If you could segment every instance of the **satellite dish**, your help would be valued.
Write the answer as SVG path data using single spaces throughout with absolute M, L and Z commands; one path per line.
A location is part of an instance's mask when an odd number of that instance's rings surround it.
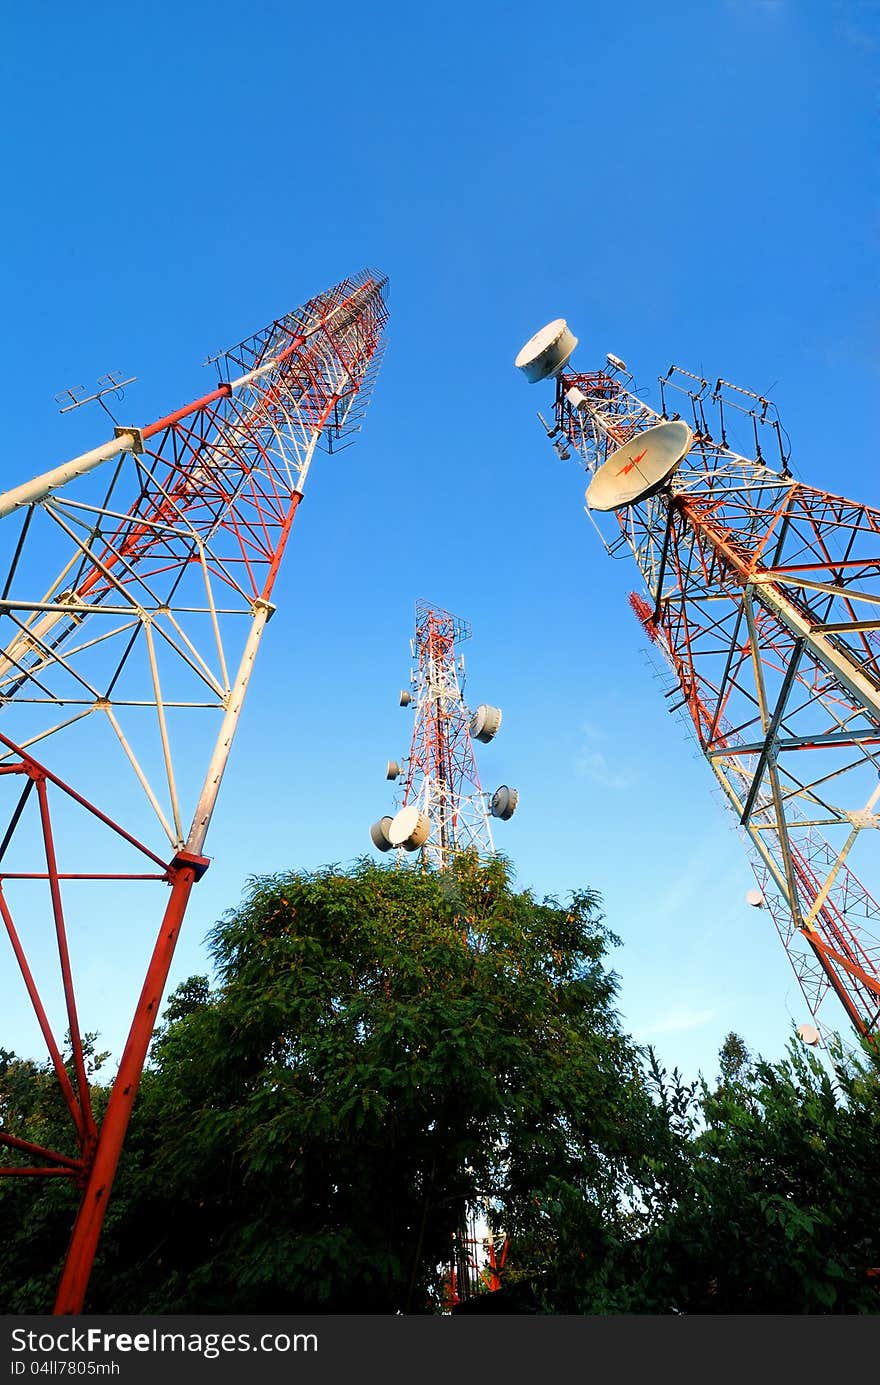
M 470 726 L 471 735 L 483 743 L 488 743 L 494 738 L 500 726 L 502 719 L 501 709 L 487 704 L 481 704 L 471 717 Z
M 422 846 L 427 839 L 430 831 L 430 819 L 415 806 L 411 804 L 401 808 L 390 822 L 388 833 L 390 844 L 395 847 L 402 847 L 408 851 L 415 850 Z
M 693 435 L 688 425 L 681 420 L 663 422 L 636 435 L 622 447 L 617 449 L 595 473 L 586 492 L 586 500 L 589 508 L 603 512 L 611 511 L 644 498 L 658 491 L 683 459 L 692 445 Z
M 392 820 L 391 815 L 387 815 L 371 825 L 370 836 L 375 847 L 382 852 L 388 851 L 392 845 L 388 833 Z
M 579 340 L 570 331 L 565 320 L 559 317 L 541 329 L 522 347 L 515 360 L 515 367 L 521 370 L 529 383 L 535 383 L 555 375 L 566 365 Z
M 401 690 L 399 702 L 401 707 L 405 707 L 410 705 L 412 701 L 412 695 L 406 690 Z
M 798 1028 L 797 1033 L 803 1043 L 809 1046 L 817 1046 L 820 1041 L 820 1033 L 816 1027 L 808 1023 L 803 1023 Z
M 492 797 L 490 810 L 493 817 L 506 821 L 512 817 L 518 804 L 518 790 L 502 785 L 495 792 Z
M 401 774 L 401 767 L 399 763 L 393 760 L 388 760 L 386 766 L 386 779 L 391 780 L 396 780 Z
M 764 907 L 764 897 L 761 891 L 753 888 L 747 891 L 745 897 L 746 903 L 753 907 L 758 908 Z

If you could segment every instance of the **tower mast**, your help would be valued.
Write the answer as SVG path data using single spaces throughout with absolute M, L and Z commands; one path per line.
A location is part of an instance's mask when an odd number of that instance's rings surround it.
M 515 361 L 529 381 L 554 380 L 553 425 L 541 421 L 560 458 L 577 451 L 590 477 L 585 507 L 609 550 L 628 547 L 640 570 L 646 591 L 633 605 L 668 662 L 698 743 L 748 841 L 759 884 L 813 1015 L 833 991 L 859 1034 L 875 1033 L 880 1021 L 880 906 L 856 876 L 851 863 L 880 823 L 880 643 L 880 510 L 797 482 L 791 475 L 779 417 L 770 401 L 719 378 L 713 383 L 673 365 L 660 381 L 661 412 L 651 409 L 634 391 L 625 364 L 611 354 L 597 371 L 576 372 L 568 366 L 577 341 L 560 318 L 527 342 Z M 734 450 L 727 433 L 739 418 L 754 439 L 750 456 Z M 668 398 L 680 399 L 689 419 L 668 410 Z M 763 450 L 778 452 L 778 465 L 770 465 Z
M 213 359 L 219 376 L 215 389 L 147 426 L 117 427 L 111 440 L 0 495 L 0 518 L 15 529 L 0 599 L 0 686 L 5 734 L 0 734 L 0 805 L 8 825 L 0 837 L 0 913 L 71 1119 L 75 1153 L 56 1151 L 3 1130 L 3 1176 L 73 1179 L 82 1195 L 54 1311 L 80 1313 L 122 1145 L 191 890 L 209 864 L 203 850 L 257 653 L 271 614 L 276 580 L 316 448 L 335 451 L 356 432 L 380 357 L 386 315 L 384 278 L 367 270 L 323 293 Z M 83 907 L 72 880 L 109 884 L 118 927 L 129 927 L 133 887 L 159 882 L 168 898 L 104 1118 L 99 1125 L 92 1108 L 75 993 L 70 921 Z M 70 1076 L 24 947 L 20 919 L 34 916 L 33 890 L 42 882 L 56 939 L 73 1062 Z M 62 548 L 58 577 L 45 586 L 45 556 Z M 77 819 L 62 848 L 58 826 Z
M 502 784 L 491 796 L 482 790 L 472 741 L 492 742 L 502 723 L 501 708 L 481 703 L 472 714 L 465 701 L 465 659 L 457 648 L 471 637 L 471 623 L 421 598 L 415 608 L 415 636 L 410 645 L 415 664 L 410 673 L 410 688 L 400 691 L 400 707 L 413 707 L 414 719 L 409 755 L 400 762 L 391 759 L 386 766 L 386 779 L 403 781 L 402 805 L 394 816 L 387 815 L 372 824 L 369 835 L 378 851 L 397 850 L 399 863 L 407 852 L 418 852 L 420 862 L 447 871 L 457 853 L 468 850 L 482 857 L 495 854 L 490 818 L 509 820 L 518 806 L 518 790 Z M 488 1250 L 491 1270 L 488 1274 L 478 1262 L 480 1244 L 476 1228 L 483 1211 L 462 1203 L 447 1278 L 446 1308 L 472 1296 L 481 1281 L 494 1290 L 501 1286 L 494 1249 Z M 488 1247 L 494 1247 L 487 1206 L 485 1221 Z
M 371 841 L 380 850 L 419 851 L 422 860 L 444 870 L 455 853 L 469 848 L 481 856 L 494 853 L 490 816 L 508 820 L 517 807 L 518 791 L 503 785 L 490 797 L 482 790 L 473 747 L 473 738 L 488 744 L 501 726 L 501 709 L 482 703 L 472 715 L 464 701 L 464 656 L 455 654 L 458 646 L 472 636 L 470 623 L 421 599 L 416 603 L 415 638 L 411 646 L 417 664 L 410 677 L 415 691 L 415 716 L 409 755 L 401 763 L 389 760 L 385 777 L 403 780 L 402 805 L 394 817 L 386 816 L 371 826 Z M 404 689 L 400 697 L 401 706 L 413 706 L 413 695 Z

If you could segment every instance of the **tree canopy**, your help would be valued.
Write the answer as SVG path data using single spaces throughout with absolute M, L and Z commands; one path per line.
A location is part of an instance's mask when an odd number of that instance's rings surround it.
M 507 862 L 462 856 L 446 873 L 373 864 L 260 877 L 210 935 L 215 978 L 192 977 L 171 996 L 142 1083 L 85 1306 L 92 1312 L 265 1312 L 414 1313 L 439 1311 L 442 1277 L 465 1206 L 484 1205 L 511 1241 L 501 1289 L 474 1305 L 509 1312 L 876 1312 L 880 1242 L 873 1184 L 880 1144 L 880 1064 L 869 1049 L 861 1061 L 838 1052 L 831 1067 L 796 1046 L 782 1065 L 754 1061 L 739 1036 L 728 1036 L 715 1086 L 669 1074 L 624 1033 L 615 1010 L 617 981 L 606 962 L 614 939 L 602 922 L 598 897 L 585 889 L 564 903 L 515 890 Z M 5 1311 L 49 1311 L 76 1194 L 62 1179 L 36 1191 L 23 1179 L 0 1179 L 0 1303 Z M 62 1102 L 47 1067 L 3 1053 L 0 1058 L 0 1116 L 17 1134 L 62 1148 Z M 99 1109 L 107 1097 L 96 1071 L 94 1096 Z

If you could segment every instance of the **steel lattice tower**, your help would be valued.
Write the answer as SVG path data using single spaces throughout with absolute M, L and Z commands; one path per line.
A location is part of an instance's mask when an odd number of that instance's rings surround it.
M 561 318 L 533 338 L 516 360 L 529 379 L 555 378 L 553 425 L 541 421 L 563 460 L 574 447 L 592 476 L 586 511 L 613 511 L 610 531 L 598 530 L 610 551 L 627 546 L 640 569 L 648 596 L 634 596 L 633 606 L 667 661 L 693 733 L 745 835 L 765 903 L 782 939 L 809 1007 L 816 1017 L 829 991 L 835 993 L 859 1034 L 876 1033 L 880 1014 L 880 906 L 852 871 L 857 856 L 869 862 L 868 840 L 878 827 L 880 743 L 880 510 L 797 482 L 791 475 L 777 413 L 769 401 L 718 378 L 714 384 L 673 366 L 661 380 L 661 412 L 653 411 L 634 391 L 624 363 L 611 355 L 601 369 L 582 374 L 567 368 L 575 342 Z M 678 464 L 639 475 L 671 426 L 689 435 Z M 728 429 L 738 416 L 754 439 L 753 456 L 740 455 L 728 442 Z M 667 410 L 667 394 L 675 387 L 693 421 L 686 426 Z M 779 468 L 767 464 L 761 440 L 779 449 Z
M 463 655 L 456 655 L 456 647 L 471 637 L 471 624 L 420 599 L 416 604 L 415 638 L 411 646 L 416 665 L 410 676 L 416 697 L 406 690 L 401 693 L 401 706 L 414 705 L 415 716 L 409 755 L 402 764 L 389 760 L 386 775 L 390 779 L 403 778 L 402 806 L 394 818 L 388 816 L 373 824 L 370 837 L 379 850 L 420 851 L 421 859 L 444 869 L 455 853 L 470 848 L 482 856 L 495 852 L 489 815 L 507 820 L 514 814 L 518 799 L 517 791 L 502 785 L 490 799 L 481 786 L 472 740 L 491 741 L 500 727 L 502 714 L 499 708 L 482 703 L 472 715 L 464 700 L 465 667 Z
M 0 601 L 0 688 L 4 732 L 0 746 L 0 912 L 70 1115 L 75 1152 L 53 1151 L 0 1130 L 4 1176 L 73 1179 L 83 1194 L 54 1311 L 79 1313 L 132 1107 L 192 885 L 206 869 L 205 840 L 264 628 L 273 612 L 272 592 L 317 446 L 334 452 L 356 432 L 380 358 L 386 314 L 384 277 L 366 272 L 346 280 L 213 359 L 220 380 L 208 394 L 145 427 L 117 427 L 112 440 L 0 496 L 0 515 L 10 533 Z M 70 937 L 93 913 L 99 881 L 108 886 L 118 927 L 129 926 L 130 890 L 159 887 L 166 897 L 158 936 L 102 1123 L 93 1114 L 76 999 Z M 66 1063 L 28 956 L 42 906 L 56 941 L 71 1055 Z M 46 562 L 61 562 L 57 577 L 46 582 Z M 92 882 L 84 905 L 79 881 Z
M 403 780 L 402 805 L 394 816 L 387 815 L 373 824 L 369 832 L 374 846 L 382 852 L 397 848 L 399 862 L 408 851 L 418 851 L 420 861 L 444 870 L 459 851 L 472 850 L 482 857 L 495 853 L 490 817 L 510 820 L 518 805 L 518 791 L 503 784 L 490 796 L 482 790 L 472 741 L 492 742 L 502 723 L 501 708 L 481 703 L 472 714 L 464 700 L 465 660 L 456 648 L 472 637 L 471 623 L 421 599 L 415 609 L 415 636 L 410 645 L 415 665 L 410 674 L 410 688 L 400 691 L 400 706 L 414 708 L 414 721 L 409 754 L 402 762 L 388 761 L 385 778 Z M 477 1236 L 478 1209 L 462 1206 L 446 1283 L 445 1305 L 447 1309 L 476 1293 L 481 1284 L 490 1290 L 498 1290 L 507 1242 L 502 1236 L 497 1247 L 487 1220 L 483 1240 Z M 489 1262 L 487 1271 L 478 1266 L 478 1250 L 485 1240 Z

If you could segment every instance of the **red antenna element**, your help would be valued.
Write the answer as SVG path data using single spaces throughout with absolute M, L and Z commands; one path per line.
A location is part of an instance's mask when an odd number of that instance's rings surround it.
M 54 1311 L 80 1313 L 121 1148 L 192 886 L 208 866 L 204 845 L 262 635 L 272 613 L 275 582 L 316 448 L 337 451 L 357 431 L 380 358 L 387 315 L 384 278 L 366 271 L 322 294 L 216 358 L 219 384 L 198 400 L 145 427 L 117 427 L 113 440 L 0 495 L 0 519 L 17 526 L 0 596 L 0 690 L 6 735 L 0 741 L 0 913 L 67 1105 L 76 1153 L 56 1152 L 2 1130 L 0 1146 L 32 1161 L 0 1164 L 2 1176 L 73 1177 L 83 1194 Z M 160 882 L 166 897 L 159 932 L 103 1122 L 93 1119 L 75 989 L 71 935 L 84 911 L 82 888 L 71 882 L 110 882 L 113 899 L 103 906 L 92 885 L 85 907 L 89 921 L 108 906 L 118 925 L 128 927 L 134 915 L 125 888 Z M 72 1057 L 66 1064 L 26 954 L 19 919 L 33 916 L 41 888 L 56 939 Z M 60 551 L 58 576 L 46 583 L 46 556 Z
M 402 762 L 388 761 L 386 778 L 403 778 L 402 805 L 394 817 L 386 816 L 371 826 L 371 839 L 378 850 L 420 851 L 421 859 L 445 869 L 454 853 L 470 848 L 482 855 L 495 852 L 489 818 L 510 819 L 518 803 L 518 791 L 503 785 L 490 797 L 482 791 L 472 741 L 491 742 L 501 725 L 501 709 L 483 703 L 471 714 L 464 700 L 464 655 L 456 655 L 456 646 L 472 636 L 469 623 L 420 599 L 416 606 L 415 639 L 411 645 L 416 664 L 410 679 L 415 691 L 415 718 L 409 755 Z M 411 706 L 414 696 L 406 689 L 400 696 L 401 706 Z
M 643 627 L 648 637 L 652 643 L 657 643 L 659 638 L 657 628 L 654 622 L 652 609 L 649 602 L 637 592 L 631 592 L 628 599 L 630 606 Z
M 541 332 L 521 352 L 516 363 L 530 379 L 556 378 L 553 427 L 544 426 L 558 451 L 576 448 L 590 476 L 585 508 L 610 551 L 627 545 L 644 578 L 646 595 L 630 599 L 649 636 L 662 651 L 698 743 L 745 834 L 761 889 L 758 899 L 771 912 L 813 1016 L 833 990 L 859 1034 L 874 1034 L 880 1020 L 880 907 L 851 869 L 858 852 L 867 862 L 866 835 L 880 827 L 880 644 L 880 510 L 797 483 L 790 474 L 781 425 L 770 401 L 719 379 L 713 384 L 674 365 L 660 381 L 663 412 L 658 414 L 631 390 L 625 364 L 609 355 L 607 369 L 577 375 L 541 356 Z M 726 432 L 732 420 L 750 434 L 749 456 L 734 450 Z M 692 425 L 666 412 L 669 389 L 686 398 Z M 779 470 L 770 468 L 761 441 L 779 451 Z M 613 529 L 603 532 L 593 515 L 611 512 Z

